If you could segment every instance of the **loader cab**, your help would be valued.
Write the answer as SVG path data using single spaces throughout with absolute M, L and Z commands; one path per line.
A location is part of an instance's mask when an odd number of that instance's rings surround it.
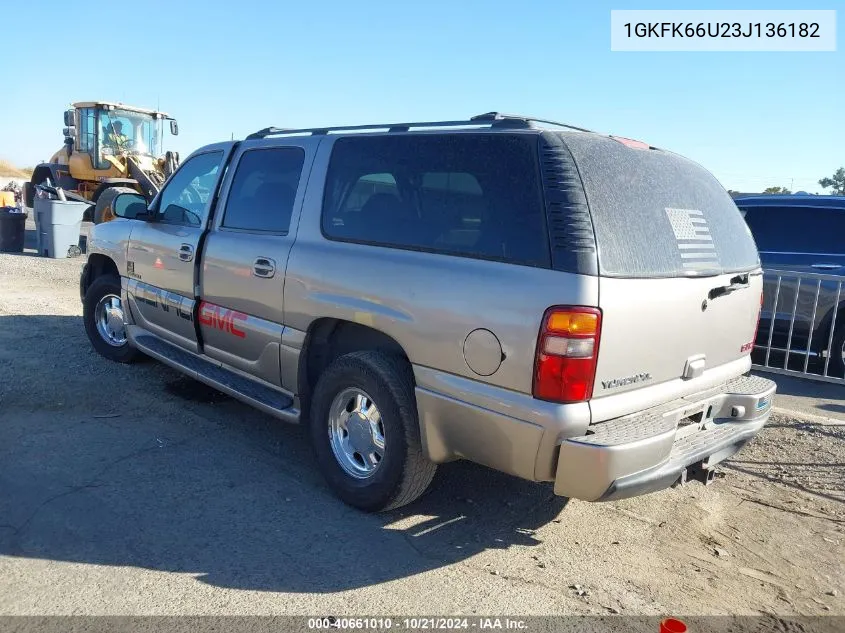
M 65 143 L 68 148 L 69 157 L 75 155 L 78 170 L 99 172 L 91 176 L 118 175 L 125 171 L 124 161 L 120 157 L 127 154 L 154 159 L 162 154 L 165 121 L 169 121 L 171 134 L 179 133 L 176 122 L 165 113 L 115 104 L 96 102 L 82 102 L 74 104 L 74 108 L 65 112 Z
M 179 133 L 176 121 L 163 112 L 116 103 L 90 101 L 75 103 L 63 113 L 64 145 L 46 161 L 36 166 L 25 192 L 26 205 L 32 207 L 37 186 L 42 184 L 60 187 L 95 202 L 104 189 L 115 186 L 129 186 L 141 190 L 148 199 L 152 198 L 179 163 L 178 151 L 162 151 L 165 123 L 169 123 L 171 136 Z

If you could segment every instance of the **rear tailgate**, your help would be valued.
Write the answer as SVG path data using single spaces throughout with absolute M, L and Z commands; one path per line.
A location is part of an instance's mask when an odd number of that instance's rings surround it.
M 594 422 L 629 413 L 705 389 L 740 374 L 750 366 L 749 355 L 760 307 L 762 284 L 757 250 L 750 232 L 735 204 L 716 179 L 699 165 L 663 150 L 634 148 L 607 137 L 574 133 L 563 135 L 578 168 L 594 224 L 599 264 L 599 306 L 602 311 L 602 328 L 591 408 Z
M 651 398 L 661 401 L 699 391 L 745 371 L 749 362 L 750 344 L 753 339 L 759 311 L 762 275 L 749 275 L 747 284 L 739 284 L 739 289 L 712 299 L 708 296 L 712 289 L 731 286 L 732 273 L 716 277 L 683 279 L 626 280 L 603 278 L 600 283 L 600 304 L 603 320 L 594 394 L 595 399 L 674 381 L 661 395 L 656 390 Z M 594 413 L 598 413 L 602 403 L 595 402 Z

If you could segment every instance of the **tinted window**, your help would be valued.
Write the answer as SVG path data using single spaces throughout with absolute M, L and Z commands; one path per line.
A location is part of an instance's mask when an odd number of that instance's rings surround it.
M 599 270 L 602 275 L 635 278 L 692 276 L 752 270 L 759 265 L 759 257 L 749 230 L 731 197 L 711 174 L 693 162 L 667 151 L 632 149 L 613 139 L 575 132 L 560 134 L 576 163 L 589 206 L 599 252 Z
M 399 195 L 396 183 L 392 175 L 388 173 L 382 173 L 378 174 L 366 174 L 360 177 L 354 185 L 343 203 L 342 210 L 343 214 L 360 211 L 369 198 L 379 193 L 386 193 L 398 197 Z
M 323 232 L 333 238 L 541 266 L 549 266 L 549 249 L 538 177 L 536 137 L 499 134 L 471 134 L 349 137 L 336 141 L 330 162 L 323 214 Z
M 770 207 L 747 207 L 745 218 L 761 251 L 840 254 L 844 251 L 840 238 L 845 232 L 845 209 Z
M 252 149 L 242 155 L 235 173 L 226 205 L 223 226 L 238 229 L 284 233 L 288 231 L 294 203 L 305 155 L 301 148 Z
M 205 221 L 207 210 L 207 202 L 213 191 L 223 154 L 221 150 L 191 157 L 180 167 L 168 182 L 161 193 L 158 205 L 160 221 L 193 226 L 201 226 Z

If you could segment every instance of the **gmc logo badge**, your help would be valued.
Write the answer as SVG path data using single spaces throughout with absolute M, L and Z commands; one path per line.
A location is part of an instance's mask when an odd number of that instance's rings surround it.
M 202 301 L 199 307 L 199 321 L 203 325 L 217 329 L 240 338 L 245 338 L 246 333 L 235 325 L 235 321 L 246 321 L 248 317 L 246 314 L 235 311 Z

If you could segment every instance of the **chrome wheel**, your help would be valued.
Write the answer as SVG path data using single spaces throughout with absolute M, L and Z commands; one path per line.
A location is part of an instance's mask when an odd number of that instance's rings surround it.
M 385 448 L 385 433 L 380 411 L 370 396 L 358 388 L 349 388 L 340 392 L 333 400 L 329 412 L 328 429 L 331 448 L 337 462 L 347 474 L 358 479 L 371 478 L 378 469 L 384 456 Z
M 113 294 L 106 294 L 99 301 L 95 310 L 94 318 L 98 332 L 105 342 L 114 347 L 120 347 L 126 344 L 126 336 L 124 320 L 124 313 L 120 297 Z

